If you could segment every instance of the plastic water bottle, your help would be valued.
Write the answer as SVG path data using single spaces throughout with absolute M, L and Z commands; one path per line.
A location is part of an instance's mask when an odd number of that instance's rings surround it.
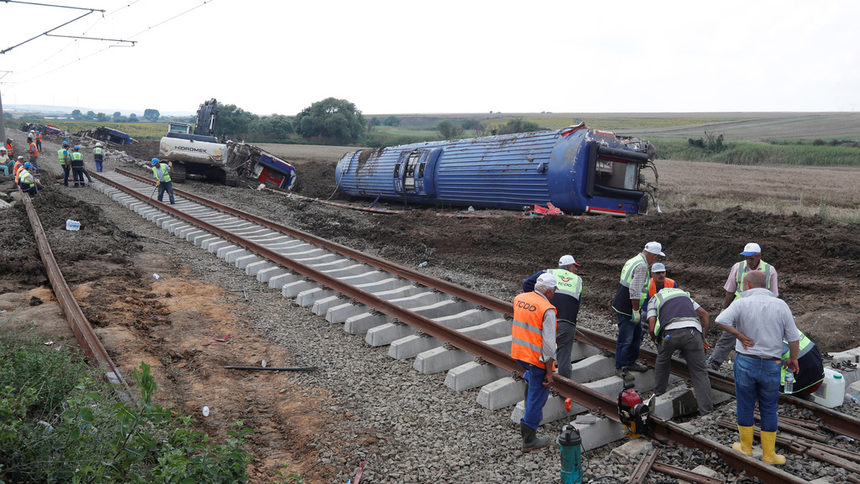
M 845 398 L 849 400 L 853 403 L 858 403 L 858 402 L 857 398 L 850 394 L 846 394 L 845 397 Z
M 426 261 L 424 261 L 418 264 L 419 269 L 421 267 L 426 267 L 428 264 L 428 262 Z
M 67 219 L 66 222 L 66 230 L 69 231 L 79 231 L 80 227 L 80 222 L 69 219 Z
M 792 372 L 788 372 L 786 375 L 784 385 L 784 393 L 787 394 L 792 394 L 793 392 L 794 377 Z

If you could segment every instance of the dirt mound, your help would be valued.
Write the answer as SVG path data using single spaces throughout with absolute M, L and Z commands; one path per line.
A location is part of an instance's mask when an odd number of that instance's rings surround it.
M 143 160 L 148 160 L 154 157 L 158 157 L 160 140 L 141 140 L 130 145 L 126 145 L 110 146 L 124 152 L 136 158 Z
M 310 161 L 297 166 L 297 180 L 296 185 L 293 190 L 294 192 L 308 197 L 324 199 L 333 198 L 337 198 L 335 178 L 335 165 L 331 163 L 315 161 Z

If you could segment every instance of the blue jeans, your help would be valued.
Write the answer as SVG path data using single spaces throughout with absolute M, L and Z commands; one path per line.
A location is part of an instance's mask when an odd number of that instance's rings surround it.
M 525 402 L 525 411 L 521 422 L 533 429 L 537 429 L 540 425 L 543 415 L 543 408 L 547 401 L 550 391 L 549 387 L 543 387 L 543 381 L 546 374 L 546 370 L 528 363 L 517 361 L 525 370 L 523 377 L 527 383 L 528 389 L 527 396 Z
M 174 195 L 172 188 L 172 182 L 161 182 L 157 189 L 158 193 L 157 197 L 159 202 L 162 202 L 165 191 L 169 194 L 169 200 L 171 205 L 175 204 L 175 200 Z
M 638 357 L 642 339 L 642 323 L 632 323 L 631 316 L 619 313 L 616 313 L 618 322 L 618 335 L 616 343 L 616 360 L 615 365 L 617 370 L 635 363 Z
M 757 399 L 761 418 L 761 431 L 772 432 L 777 431 L 777 415 L 780 381 L 781 362 L 777 360 L 762 360 L 737 353 L 734 362 L 734 370 L 737 412 L 737 425 L 742 426 L 754 426 L 754 411 Z

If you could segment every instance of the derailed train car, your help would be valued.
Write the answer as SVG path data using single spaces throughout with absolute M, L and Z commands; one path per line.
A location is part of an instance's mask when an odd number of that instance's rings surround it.
M 647 210 L 648 202 L 644 184 L 640 178 L 640 171 L 647 166 L 652 167 L 653 148 L 649 143 L 633 138 L 620 138 L 611 133 L 592 130 L 582 124 L 559 130 L 404 145 L 374 150 L 370 149 L 347 153 L 338 163 L 335 174 L 338 190 L 350 196 L 370 197 L 415 204 L 513 209 L 521 209 L 525 206 L 552 204 L 567 213 L 601 213 L 617 215 L 636 214 Z

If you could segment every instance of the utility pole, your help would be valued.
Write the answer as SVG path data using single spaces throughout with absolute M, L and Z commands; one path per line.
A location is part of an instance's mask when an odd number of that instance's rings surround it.
M 0 96 L 0 143 L 3 143 L 3 146 L 5 146 L 5 142 L 7 138 L 6 134 L 5 125 L 5 119 L 3 111 L 2 100 L 2 96 Z M 12 71 L 0 71 L 0 80 L 7 75 L 12 73 Z

